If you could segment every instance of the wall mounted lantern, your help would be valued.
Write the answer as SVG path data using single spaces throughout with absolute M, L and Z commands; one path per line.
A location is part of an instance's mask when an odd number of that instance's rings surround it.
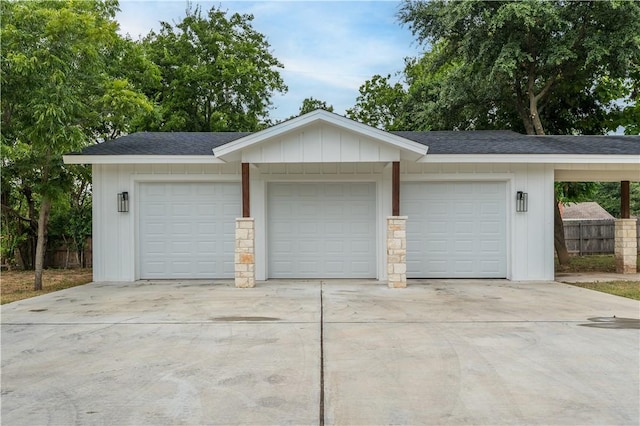
M 128 212 L 129 210 L 129 199 L 128 192 L 117 193 L 118 199 L 118 212 Z
M 517 191 L 516 196 L 516 212 L 527 212 L 528 210 L 528 193 L 521 191 Z

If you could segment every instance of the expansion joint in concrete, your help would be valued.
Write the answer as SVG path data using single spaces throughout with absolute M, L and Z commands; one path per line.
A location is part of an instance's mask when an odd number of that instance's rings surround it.
M 323 280 L 320 283 L 320 381 L 319 404 L 319 425 L 324 426 L 325 422 L 325 395 L 324 372 L 324 317 L 323 312 L 324 308 L 323 303 Z

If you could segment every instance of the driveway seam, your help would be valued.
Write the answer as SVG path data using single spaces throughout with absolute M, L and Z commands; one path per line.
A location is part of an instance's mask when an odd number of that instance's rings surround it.
M 325 422 L 325 394 L 324 371 L 324 316 L 323 293 L 323 281 L 320 281 L 320 384 L 319 407 L 319 425 L 324 426 Z

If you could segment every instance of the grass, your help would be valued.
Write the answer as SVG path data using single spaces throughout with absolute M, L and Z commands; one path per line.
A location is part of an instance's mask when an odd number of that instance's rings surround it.
M 612 255 L 588 255 L 584 256 L 572 256 L 570 259 L 570 264 L 561 266 L 558 263 L 556 258 L 555 262 L 556 272 L 569 273 L 587 273 L 592 272 L 615 273 L 616 271 L 615 257 Z M 638 258 L 638 269 L 640 272 L 640 255 Z
M 39 291 L 33 291 L 34 279 L 34 271 L 2 271 L 0 275 L 0 304 L 4 304 L 41 295 L 60 290 L 88 283 L 92 281 L 92 269 L 49 269 L 44 271 L 43 276 L 43 289 Z
M 587 255 L 585 256 L 571 256 L 569 265 L 560 266 L 556 260 L 556 272 L 569 273 L 616 273 L 615 257 L 612 255 Z M 598 282 L 574 283 L 566 283 L 571 285 L 638 300 L 640 300 L 640 281 L 634 281 L 614 280 L 616 281 Z M 638 271 L 640 271 L 640 255 L 638 258 Z
M 571 285 L 598 291 L 624 297 L 633 299 L 640 300 L 640 281 L 610 281 L 608 282 L 576 283 L 571 283 Z

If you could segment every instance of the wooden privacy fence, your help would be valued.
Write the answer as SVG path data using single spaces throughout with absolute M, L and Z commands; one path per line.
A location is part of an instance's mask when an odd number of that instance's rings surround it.
M 45 266 L 55 268 L 77 268 L 81 267 L 92 268 L 92 238 L 88 237 L 85 243 L 84 252 L 81 258 L 76 251 L 71 249 L 68 244 L 64 243 L 60 244 L 51 244 L 53 247 L 48 248 L 45 257 Z
M 569 221 L 564 221 L 564 231 L 567 248 L 570 253 L 579 255 L 590 254 L 610 254 L 614 253 L 615 245 L 615 222 L 611 220 L 573 220 Z M 638 238 L 638 246 L 640 254 L 640 238 Z M 640 221 L 635 225 L 639 228 Z M 637 232 L 640 237 L 640 228 Z

